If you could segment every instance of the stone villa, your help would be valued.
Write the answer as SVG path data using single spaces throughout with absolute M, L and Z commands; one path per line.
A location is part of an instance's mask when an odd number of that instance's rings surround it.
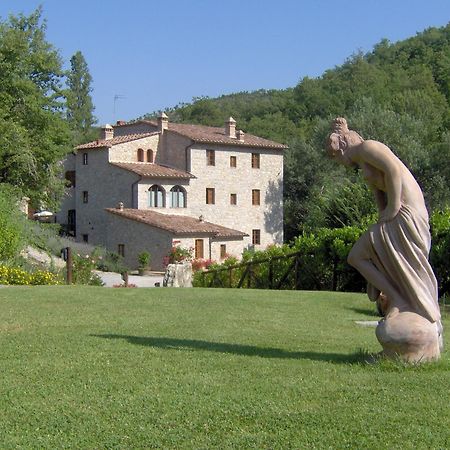
M 194 258 L 221 260 L 228 255 L 240 256 L 245 248 L 264 248 L 270 244 L 281 244 L 283 240 L 283 152 L 285 145 L 244 133 L 236 128 L 236 123 L 231 117 L 223 128 L 171 123 L 163 113 L 156 121 L 144 120 L 132 123 L 118 122 L 115 126 L 105 125 L 100 139 L 79 146 L 65 161 L 66 179 L 71 183 L 57 219 L 77 240 L 103 246 L 123 256 L 126 264 L 131 268 L 138 267 L 137 255 L 143 251 L 150 251 L 153 270 L 162 270 L 164 256 L 176 245 L 192 249 Z

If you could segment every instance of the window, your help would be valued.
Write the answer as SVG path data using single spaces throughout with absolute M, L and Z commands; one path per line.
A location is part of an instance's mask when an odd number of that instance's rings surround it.
M 252 205 L 260 205 L 260 190 L 256 189 L 253 189 L 252 192 Z
M 165 193 L 162 187 L 158 185 L 154 185 L 149 188 L 148 206 L 151 207 L 165 207 Z
M 74 209 L 70 209 L 72 210 L 68 210 L 67 229 L 68 234 L 72 236 L 76 236 L 76 210 Z
M 65 178 L 68 182 L 68 187 L 75 187 L 76 185 L 76 172 L 74 171 L 67 171 L 65 174 Z
M 196 239 L 195 242 L 195 258 L 198 259 L 203 259 L 204 257 L 204 243 L 203 239 Z
M 237 167 L 237 157 L 235 156 L 230 156 L 230 167 L 235 168 Z
M 255 245 L 259 245 L 261 242 L 260 230 L 258 229 L 253 229 L 252 232 L 252 244 Z
M 125 245 L 123 244 L 118 244 L 118 254 L 123 257 L 125 256 Z
M 143 148 L 142 150 L 141 148 L 137 150 L 137 161 L 140 162 L 144 162 L 144 153 Z
M 215 151 L 213 150 L 206 150 L 206 157 L 207 165 L 210 166 L 215 166 Z
M 237 194 L 233 193 L 231 194 L 230 195 L 230 204 L 233 205 L 237 205 Z
M 154 162 L 154 157 L 153 150 L 149 149 L 147 151 L 147 162 L 152 163 Z
M 220 258 L 222 259 L 226 258 L 227 254 L 226 253 L 226 246 L 225 244 L 221 244 L 220 247 Z
M 251 167 L 254 168 L 260 168 L 260 154 L 258 153 L 252 153 L 251 160 Z
M 88 203 L 88 191 L 83 191 L 82 194 L 83 199 L 83 203 Z
M 186 206 L 186 191 L 182 187 L 177 185 L 172 188 L 170 192 L 170 197 L 171 201 L 170 206 L 173 208 L 185 208 Z
M 213 188 L 206 188 L 206 204 L 215 204 L 215 189 Z
M 88 243 L 88 234 L 82 234 L 82 238 L 83 242 Z
M 88 165 L 88 153 L 83 153 L 83 165 Z

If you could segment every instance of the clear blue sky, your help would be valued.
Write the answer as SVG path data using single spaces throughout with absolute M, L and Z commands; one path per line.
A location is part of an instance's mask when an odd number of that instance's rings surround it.
M 67 68 L 71 57 L 78 49 L 85 55 L 93 80 L 93 97 L 95 112 L 100 124 L 132 119 L 152 111 L 173 106 L 180 102 L 190 102 L 193 97 L 204 96 L 216 97 L 224 94 L 261 89 L 281 89 L 295 86 L 303 76 L 316 77 L 327 69 L 343 63 L 347 57 L 359 50 L 367 52 L 384 37 L 395 43 L 431 26 L 445 26 L 450 20 L 450 0 L 169 0 L 40 0 L 0 0 L 0 15 L 3 21 L 10 13 L 31 13 L 40 3 L 43 7 L 43 15 L 47 22 L 47 40 L 58 48 Z M 114 102 L 115 95 L 122 96 Z

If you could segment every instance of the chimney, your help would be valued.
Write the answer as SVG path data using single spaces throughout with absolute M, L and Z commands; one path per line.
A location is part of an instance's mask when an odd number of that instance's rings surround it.
M 101 140 L 108 140 L 113 138 L 114 136 L 114 132 L 113 128 L 110 124 L 106 124 L 101 128 L 100 137 Z
M 126 125 L 127 122 L 123 120 L 117 120 L 116 125 L 119 126 Z
M 241 142 L 245 141 L 244 140 L 245 133 L 241 130 L 238 130 L 236 133 L 236 135 L 237 139 Z
M 231 116 L 226 123 L 225 121 L 225 135 L 228 137 L 236 139 L 236 122 Z
M 169 119 L 167 115 L 163 112 L 158 118 L 158 131 L 161 133 L 168 129 L 169 123 Z
M 124 207 L 124 206 L 123 202 L 119 202 L 116 208 L 117 209 L 121 211 L 123 211 Z

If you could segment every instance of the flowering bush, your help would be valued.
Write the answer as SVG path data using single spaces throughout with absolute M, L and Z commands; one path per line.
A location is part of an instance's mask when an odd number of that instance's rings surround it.
M 101 286 L 104 284 L 98 275 L 92 272 L 97 266 L 98 261 L 98 257 L 94 255 L 87 255 L 83 256 L 79 254 L 73 256 L 72 280 L 74 284 L 81 284 Z
M 20 268 L 15 267 L 11 267 L 0 265 L 0 284 L 9 285 L 54 285 L 61 284 L 57 277 L 53 272 L 39 270 L 33 273 L 30 273 Z
M 211 265 L 216 263 L 216 262 L 210 259 L 196 259 L 192 261 L 192 268 L 193 272 L 195 272 L 201 270 L 208 270 Z
M 188 261 L 192 260 L 192 249 L 182 248 L 184 247 L 173 246 L 175 247 L 172 247 L 169 253 L 164 259 L 164 263 L 165 265 L 170 264 L 180 263 L 184 261 Z

